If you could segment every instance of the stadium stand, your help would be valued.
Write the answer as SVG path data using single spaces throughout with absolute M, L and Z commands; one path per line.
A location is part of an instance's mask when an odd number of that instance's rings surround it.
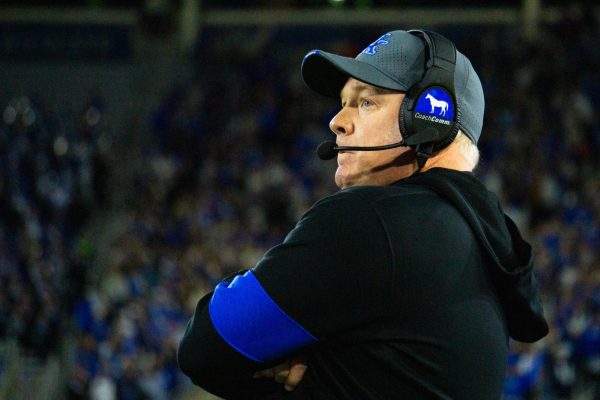
M 197 300 L 225 274 L 253 265 L 266 250 L 281 240 L 297 219 L 315 200 L 334 191 L 331 166 L 314 157 L 315 145 L 328 136 L 327 123 L 338 105 L 311 95 L 299 79 L 299 61 L 306 50 L 307 34 L 299 28 L 281 28 L 250 51 L 244 40 L 254 33 L 247 28 L 223 30 L 207 28 L 196 50 L 197 73 L 191 78 L 175 83 L 148 117 L 153 131 L 142 147 L 143 164 L 135 170 L 130 203 L 124 211 L 127 230 L 113 240 L 106 269 L 98 285 L 87 285 L 81 268 L 88 250 L 78 240 L 78 231 L 103 194 L 102 145 L 97 131 L 76 119 L 53 116 L 31 100 L 21 98 L 5 106 L 0 134 L 2 208 L 11 212 L 3 213 L 0 228 L 0 279 L 8 291 L 0 291 L 0 337 L 17 338 L 24 348 L 42 358 L 58 346 L 57 339 L 68 327 L 76 338 L 67 387 L 69 399 L 168 399 L 188 390 L 190 382 L 178 372 L 174 350 Z M 505 387 L 505 400 L 594 398 L 600 396 L 600 210 L 598 177 L 600 141 L 600 48 L 594 40 L 600 34 L 597 21 L 590 13 L 565 13 L 556 24 L 544 26 L 538 40 L 529 43 L 512 28 L 479 26 L 476 38 L 455 27 L 439 27 L 471 58 L 483 81 L 487 102 L 478 176 L 497 194 L 534 246 L 546 313 L 551 325 L 551 335 L 535 346 L 512 343 Z M 361 50 L 337 34 L 328 49 L 351 54 Z M 36 115 L 34 124 L 26 123 L 32 112 Z M 69 314 L 73 324 L 60 323 Z

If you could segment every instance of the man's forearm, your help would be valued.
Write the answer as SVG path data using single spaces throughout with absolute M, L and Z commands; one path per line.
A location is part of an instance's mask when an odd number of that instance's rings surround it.
M 212 393 L 227 399 L 245 399 L 262 398 L 268 394 L 284 390 L 281 385 L 272 380 L 252 378 L 255 372 L 267 368 L 270 364 L 262 364 L 252 361 L 238 353 L 222 340 L 211 323 L 208 308 L 212 293 L 202 298 L 199 302 L 194 316 L 190 321 L 178 349 L 177 357 L 180 368 L 195 384 Z

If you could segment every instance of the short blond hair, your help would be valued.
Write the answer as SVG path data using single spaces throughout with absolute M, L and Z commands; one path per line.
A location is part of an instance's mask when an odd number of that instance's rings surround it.
M 475 143 L 473 143 L 469 137 L 460 130 L 459 130 L 454 142 L 456 142 L 457 146 L 459 150 L 463 155 L 469 164 L 469 168 L 472 172 L 477 165 L 479 161 L 479 151 Z

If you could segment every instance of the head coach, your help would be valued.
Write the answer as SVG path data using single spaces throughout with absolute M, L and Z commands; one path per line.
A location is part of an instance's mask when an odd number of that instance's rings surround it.
M 483 126 L 484 98 L 481 83 L 469 60 L 448 40 L 435 32 L 397 30 L 381 36 L 353 59 L 317 50 L 310 52 L 302 63 L 302 77 L 313 91 L 341 101 L 341 109 L 329 123 L 336 141 L 322 143 L 317 152 L 322 159 L 337 158 L 336 183 L 342 190 L 317 202 L 303 216 L 281 244 L 269 250 L 254 268 L 227 278 L 199 302 L 178 349 L 179 367 L 198 385 L 227 399 L 457 399 L 498 400 L 501 396 L 510 336 L 517 341 L 534 342 L 548 333 L 533 270 L 532 247 L 522 239 L 515 224 L 502 212 L 497 197 L 485 189 L 472 172 L 480 156 L 476 146 Z

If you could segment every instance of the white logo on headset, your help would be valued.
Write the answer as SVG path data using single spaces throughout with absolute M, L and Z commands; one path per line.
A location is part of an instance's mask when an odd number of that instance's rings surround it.
M 440 115 L 444 117 L 448 108 L 448 103 L 445 101 L 439 100 L 434 97 L 430 94 L 427 94 L 426 97 L 430 102 L 431 108 L 431 114 L 434 114 L 436 108 L 440 108 L 439 116 Z

